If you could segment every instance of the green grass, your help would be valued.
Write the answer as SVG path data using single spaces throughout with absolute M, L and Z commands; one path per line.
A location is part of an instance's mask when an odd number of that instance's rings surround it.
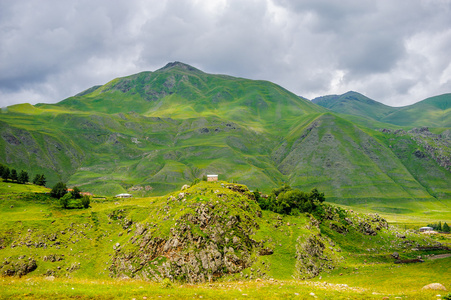
M 50 192 L 50 189 L 32 184 L 20 184 L 9 181 L 4 181 L 2 178 L 0 181 L 0 195 L 16 194 L 27 193 L 46 193 Z
M 423 264 L 394 265 L 389 255 L 397 250 L 403 259 L 431 253 L 412 251 L 402 243 L 406 240 L 422 243 L 440 241 L 446 244 L 451 244 L 448 236 L 429 238 L 410 232 L 406 233 L 407 239 L 397 237 L 402 228 L 393 228 L 381 231 L 375 236 L 365 236 L 350 227 L 346 236 L 330 229 L 327 222 L 321 225 L 321 230 L 312 227 L 307 216 L 282 216 L 265 210 L 261 218 L 256 218 L 253 208 L 245 213 L 240 209 L 245 199 L 220 186 L 225 182 L 212 183 L 202 182 L 186 191 L 189 195 L 186 202 L 171 202 L 171 210 L 165 213 L 168 197 L 92 200 L 90 209 L 78 209 L 62 210 L 57 202 L 43 195 L 28 192 L 33 186 L 12 185 L 9 190 L 5 188 L 10 183 L 0 183 L 0 244 L 8 246 L 0 250 L 0 261 L 17 259 L 23 255 L 34 258 L 38 264 L 38 269 L 23 278 L 0 277 L 0 298 L 12 299 L 60 298 L 101 299 L 174 297 L 179 298 L 254 298 L 299 299 L 312 297 L 311 292 L 321 299 L 380 299 L 385 296 L 397 296 L 418 299 L 428 299 L 438 292 L 422 291 L 421 287 L 432 282 L 441 282 L 449 288 L 451 258 L 428 260 Z M 172 283 L 172 288 L 164 288 L 158 283 L 136 280 L 112 280 L 107 267 L 110 263 L 114 245 L 120 242 L 126 252 L 136 247 L 128 243 L 132 235 L 122 228 L 122 218 L 113 217 L 121 215 L 137 223 L 157 225 L 155 233 L 162 238 L 170 236 L 170 230 L 181 216 L 189 212 L 194 213 L 189 203 L 209 203 L 215 199 L 217 190 L 228 195 L 228 200 L 224 207 L 229 215 L 240 215 L 242 220 L 251 220 L 242 226 L 251 228 L 254 219 L 259 223 L 251 238 L 274 251 L 273 255 L 253 256 L 253 264 L 241 273 L 228 275 L 213 283 L 190 285 L 177 282 Z M 341 250 L 335 253 L 336 268 L 321 272 L 321 276 L 311 280 L 293 280 L 297 273 L 295 256 L 299 244 L 310 234 L 320 234 L 329 240 L 328 245 Z M 30 241 L 47 243 L 47 248 L 19 246 Z M 394 222 L 416 217 L 403 214 L 390 214 Z M 42 260 L 49 254 L 63 256 L 63 261 L 52 262 Z M 56 232 L 60 245 L 56 245 L 47 238 Z M 80 268 L 71 272 L 65 271 L 66 267 L 80 263 Z M 55 271 L 56 278 L 45 278 L 49 269 Z M 355 220 L 365 217 L 354 213 L 351 217 Z M 37 192 L 42 192 L 42 188 L 34 187 Z M 169 216 L 168 221 L 162 220 L 164 216 Z M 177 197 L 179 192 L 173 192 L 173 196 Z M 392 284 L 395 277 L 398 285 Z M 354 211 L 361 209 L 352 207 Z

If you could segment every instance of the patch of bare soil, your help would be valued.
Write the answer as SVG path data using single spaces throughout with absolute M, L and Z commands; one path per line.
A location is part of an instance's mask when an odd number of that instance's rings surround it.
M 448 254 L 443 254 L 435 255 L 428 258 L 431 260 L 440 259 L 444 258 L 451 257 L 451 253 L 446 253 Z

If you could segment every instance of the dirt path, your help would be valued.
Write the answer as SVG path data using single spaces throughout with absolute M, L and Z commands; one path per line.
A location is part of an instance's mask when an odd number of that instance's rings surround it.
M 444 258 L 451 257 L 451 253 L 447 253 L 449 254 L 443 254 L 435 255 L 431 257 L 429 257 L 429 260 L 432 260 Z

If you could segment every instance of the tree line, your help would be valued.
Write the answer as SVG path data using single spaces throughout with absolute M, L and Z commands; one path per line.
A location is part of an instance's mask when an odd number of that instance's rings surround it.
M 30 181 L 29 180 L 29 175 L 27 171 L 22 170 L 18 173 L 16 169 L 11 169 L 7 166 L 0 164 L 0 177 L 7 183 L 10 179 L 12 183 L 13 182 L 21 184 L 25 184 Z M 46 182 L 46 179 L 44 174 L 36 174 L 33 180 L 33 184 L 43 186 L 45 186 Z
M 451 232 L 451 230 L 449 226 L 446 222 L 442 225 L 441 221 L 437 222 L 439 223 L 428 224 L 428 227 L 430 227 L 439 232 L 447 232 L 447 233 Z
M 50 196 L 59 200 L 61 206 L 66 209 L 69 208 L 88 208 L 90 205 L 90 198 L 86 195 L 82 196 L 79 187 L 74 187 L 72 191 L 68 192 L 67 186 L 63 182 L 59 182 L 51 189 Z M 11 169 L 7 166 L 0 164 L 0 177 L 6 182 L 10 181 L 21 184 L 25 184 L 29 182 L 29 175 L 27 171 L 21 170 L 19 174 L 16 169 Z M 43 186 L 45 186 L 47 182 L 44 174 L 36 174 L 33 180 L 33 184 Z

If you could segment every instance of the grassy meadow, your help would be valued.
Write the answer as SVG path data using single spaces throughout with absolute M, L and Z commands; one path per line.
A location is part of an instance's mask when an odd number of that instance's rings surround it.
M 231 274 L 207 283 L 189 284 L 177 281 L 148 282 L 137 279 L 112 279 L 107 267 L 111 260 L 113 246 L 118 243 L 125 246 L 132 235 L 121 227 L 120 220 L 111 219 L 111 215 L 123 211 L 128 218 L 138 223 L 152 223 L 157 225 L 161 236 L 169 234 L 169 227 L 182 213 L 183 206 L 176 206 L 167 214 L 172 217 L 167 221 L 163 221 L 161 212 L 167 207 L 166 197 L 151 197 L 124 199 L 109 198 L 93 200 L 89 209 L 73 209 L 63 210 L 56 201 L 43 196 L 47 189 L 30 185 L 20 185 L 8 182 L 0 182 L 0 247 L 0 261 L 13 260 L 23 256 L 35 259 L 38 263 L 38 269 L 23 277 L 0 277 L 0 299 L 36 299 L 40 298 L 65 299 L 153 299 L 164 298 L 187 299 L 269 299 L 383 299 L 430 299 L 439 294 L 446 295 L 445 291 L 429 291 L 420 289 L 431 282 L 440 282 L 451 290 L 451 257 L 435 259 L 431 254 L 440 255 L 448 252 L 443 250 L 432 251 L 413 251 L 408 247 L 403 246 L 405 240 L 420 243 L 426 240 L 430 245 L 438 242 L 450 246 L 451 242 L 449 235 L 438 235 L 431 238 L 419 235 L 411 231 L 404 232 L 404 223 L 412 227 L 435 221 L 439 214 L 423 214 L 420 210 L 407 214 L 384 214 L 390 222 L 390 230 L 382 230 L 375 236 L 367 236 L 351 229 L 346 235 L 335 232 L 325 222 L 318 229 L 312 228 L 308 216 L 283 216 L 264 210 L 253 239 L 264 242 L 267 247 L 274 249 L 273 255 L 255 256 L 253 265 L 239 273 Z M 297 275 L 296 251 L 305 236 L 321 233 L 332 247 L 340 250 L 331 255 L 337 266 L 333 269 L 321 272 L 319 276 L 305 280 L 295 279 Z M 214 189 L 221 189 L 220 183 L 201 183 L 190 190 L 195 201 L 205 201 L 215 196 Z M 426 262 L 413 264 L 394 264 L 390 254 L 398 250 L 402 259 L 411 259 L 421 255 Z M 57 232 L 59 244 L 48 243 L 48 248 L 22 246 L 30 241 L 39 242 Z M 354 211 L 353 215 L 359 219 L 358 211 L 372 212 L 371 207 L 345 207 Z M 54 255 L 64 258 L 60 261 L 44 261 L 43 256 Z M 445 211 L 440 220 L 445 221 L 449 216 L 449 211 Z M 436 203 L 429 203 L 430 209 L 441 207 Z M 398 237 L 399 233 L 406 234 L 406 239 Z M 230 210 L 239 205 L 231 203 Z

